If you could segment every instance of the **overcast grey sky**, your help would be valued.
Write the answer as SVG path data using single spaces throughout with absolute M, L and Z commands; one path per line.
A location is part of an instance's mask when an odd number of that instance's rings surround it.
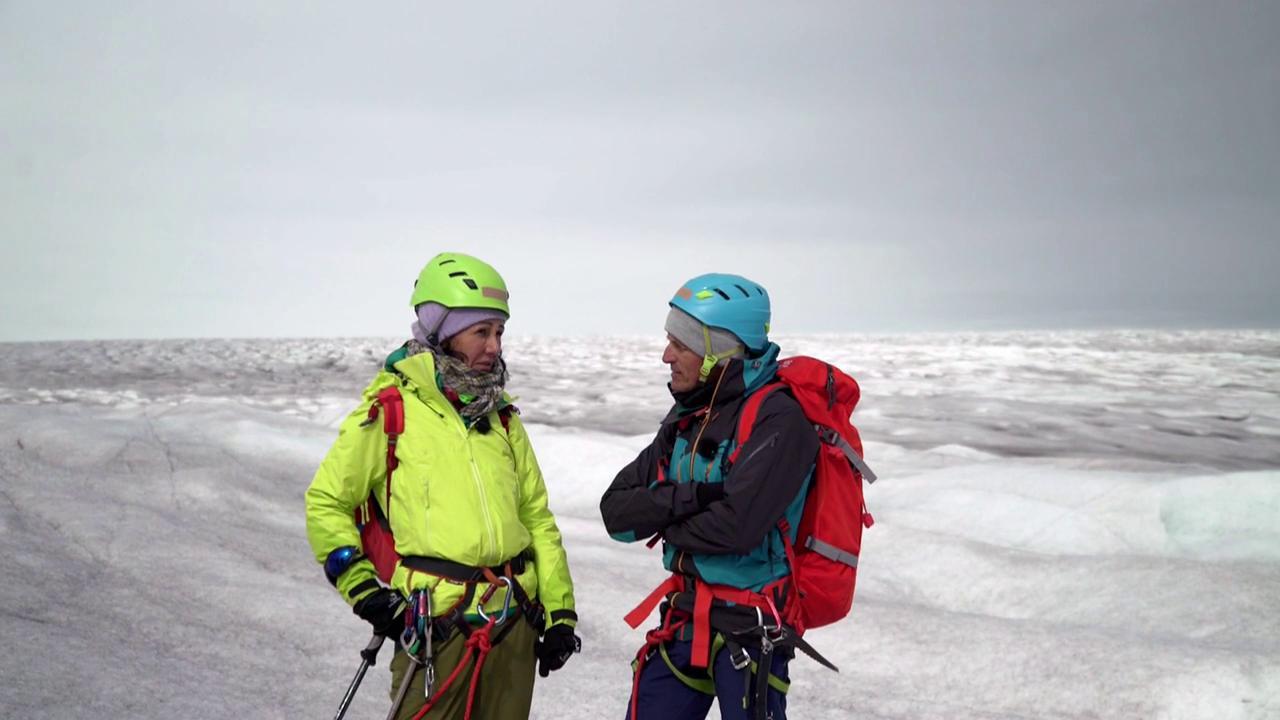
M 422 262 L 440 250 L 471 251 L 498 266 L 512 289 L 514 333 L 659 333 L 667 299 L 686 277 L 711 270 L 744 273 L 771 289 L 777 331 L 861 331 L 1142 326 L 1280 326 L 1280 2 L 696 3 L 316 3 L 0 2 L 0 340 L 133 337 L 398 335 L 407 332 L 409 288 Z

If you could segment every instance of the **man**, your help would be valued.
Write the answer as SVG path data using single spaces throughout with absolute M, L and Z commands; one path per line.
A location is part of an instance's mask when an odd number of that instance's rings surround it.
M 734 437 L 746 398 L 775 379 L 779 347 L 767 339 L 771 312 L 769 296 L 761 286 L 739 275 L 709 274 L 692 278 L 672 297 L 665 327 L 668 341 L 662 357 L 672 373 L 669 388 L 675 402 L 652 443 L 618 474 L 600 502 L 606 528 L 616 540 L 637 542 L 659 534 L 663 542 L 663 563 L 674 575 L 649 597 L 664 597 L 661 626 L 650 633 L 638 659 L 628 718 L 702 719 L 716 698 L 723 718 L 784 717 L 790 647 L 774 650 L 770 638 L 784 637 L 781 619 L 790 571 L 783 531 L 793 543 L 819 446 L 815 431 L 794 399 L 782 391 L 766 396 L 746 444 L 738 448 Z M 646 613 L 643 603 L 628 621 L 638 624 Z

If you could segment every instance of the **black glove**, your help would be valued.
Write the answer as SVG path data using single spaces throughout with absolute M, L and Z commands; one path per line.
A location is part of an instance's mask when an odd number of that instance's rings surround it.
M 353 612 L 372 625 L 375 633 L 385 637 L 397 637 L 404 623 L 401 615 L 405 606 L 404 598 L 396 591 L 389 588 L 379 588 L 357 601 L 353 607 Z
M 695 492 L 697 501 L 700 507 L 705 508 L 712 503 L 723 499 L 725 495 L 724 482 L 695 482 Z
M 542 638 L 535 644 L 535 654 L 538 659 L 538 672 L 541 677 L 547 677 L 550 672 L 562 668 L 571 655 L 581 650 L 581 640 L 574 634 L 574 628 L 566 624 L 557 624 L 546 630 Z

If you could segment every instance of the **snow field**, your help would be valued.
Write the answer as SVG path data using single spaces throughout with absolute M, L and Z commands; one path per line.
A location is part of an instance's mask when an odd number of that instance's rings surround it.
M 862 380 L 865 400 L 857 415 L 871 463 L 883 479 L 867 491 L 876 524 L 865 534 L 855 611 L 847 621 L 811 632 L 810 641 L 842 668 L 836 676 L 803 657 L 793 662 L 792 716 L 800 718 L 1280 718 L 1280 419 L 1276 335 L 1100 333 L 896 338 L 796 338 L 793 347 L 843 364 Z M 215 341 L 183 343 L 0 346 L 0 591 L 0 718 L 287 718 L 332 716 L 369 633 L 328 586 L 305 541 L 302 493 L 384 342 Z M 577 588 L 584 652 L 536 690 L 534 718 L 620 718 L 630 684 L 628 663 L 643 639 L 620 618 L 663 577 L 657 550 L 614 542 L 603 531 L 596 504 L 613 474 L 647 443 L 665 400 L 649 340 L 598 339 L 588 348 L 535 337 L 513 348 L 513 380 L 566 542 Z M 386 652 L 367 678 L 349 717 L 383 717 L 387 704 Z

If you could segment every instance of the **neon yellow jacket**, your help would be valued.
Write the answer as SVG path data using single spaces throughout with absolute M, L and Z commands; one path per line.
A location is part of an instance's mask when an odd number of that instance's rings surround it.
M 306 494 L 307 535 L 316 558 L 322 565 L 330 552 L 344 546 L 360 547 L 360 537 L 352 513 L 373 492 L 386 513 L 385 481 L 387 441 L 380 422 L 360 427 L 380 389 L 399 384 L 404 403 L 405 428 L 395 447 L 399 465 L 392 475 L 392 504 L 387 514 L 400 556 L 432 556 L 472 566 L 498 566 L 529 548 L 535 558 L 515 580 L 546 607 L 547 627 L 556 622 L 575 623 L 573 588 L 561 536 L 550 509 L 543 478 L 523 425 L 513 413 L 505 430 L 495 410 L 489 415 L 491 430 L 485 434 L 468 427 L 448 399 L 438 389 L 432 354 L 424 353 L 390 360 L 394 371 L 381 371 L 364 391 L 363 402 L 341 425 L 338 438 L 322 462 Z M 463 596 L 462 585 L 398 566 L 390 584 L 405 595 L 414 589 L 431 588 L 433 614 L 443 614 Z M 338 577 L 337 588 L 350 605 L 374 590 L 368 581 L 377 578 L 372 563 L 362 558 Z M 495 592 L 486 610 L 500 611 L 504 592 Z

